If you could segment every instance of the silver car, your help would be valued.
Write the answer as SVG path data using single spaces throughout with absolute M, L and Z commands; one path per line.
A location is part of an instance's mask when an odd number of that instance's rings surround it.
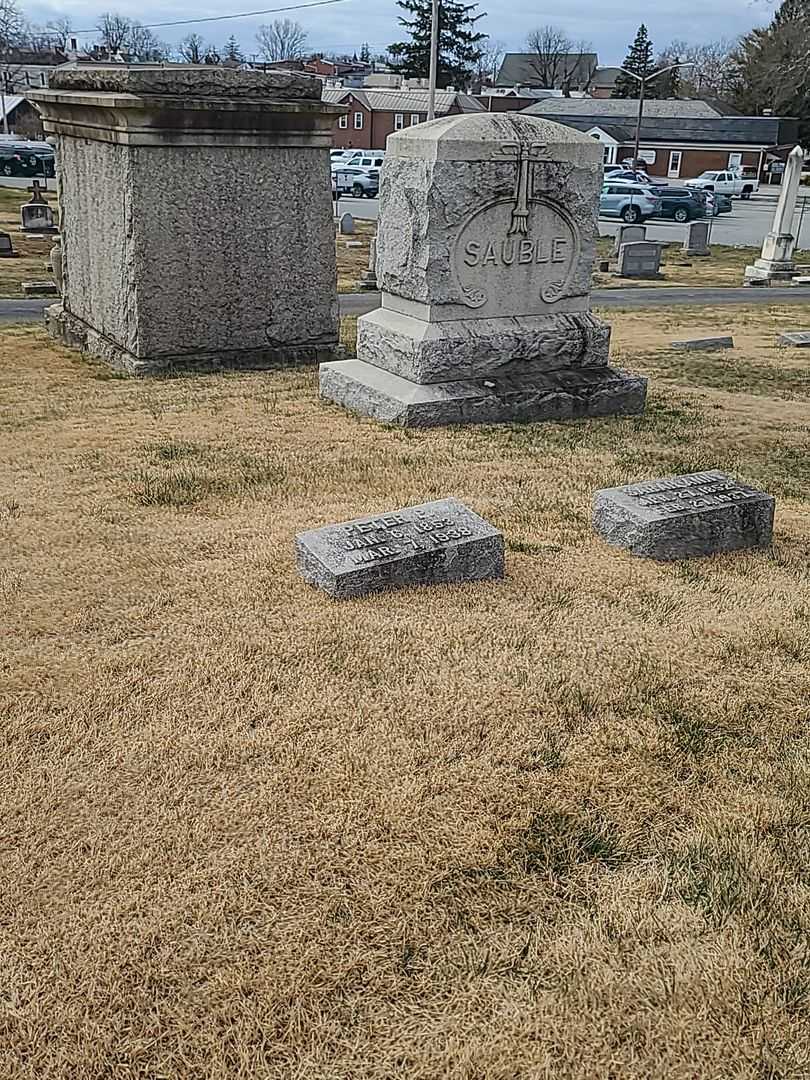
M 642 222 L 658 213 L 660 208 L 660 197 L 652 186 L 630 181 L 612 181 L 608 178 L 604 183 L 601 191 L 599 211 L 600 216 L 619 218 L 629 224 Z

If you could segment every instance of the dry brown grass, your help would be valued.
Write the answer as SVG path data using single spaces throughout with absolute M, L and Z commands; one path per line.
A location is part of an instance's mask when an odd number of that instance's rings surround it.
M 592 1078 L 801 1078 L 810 1070 L 808 1022 L 810 619 L 810 509 L 806 357 L 771 348 L 776 327 L 808 325 L 809 310 L 613 315 L 618 359 L 657 373 L 643 419 L 416 432 L 388 429 L 319 403 L 312 371 L 130 381 L 116 378 L 25 328 L 0 333 L 0 534 L 2 769 L 0 1075 L 6 1080 L 181 1078 L 320 1080 Z M 507 533 L 508 577 L 501 583 L 409 590 L 337 605 L 296 577 L 291 540 L 298 529 L 455 493 Z M 779 497 L 774 550 L 658 566 L 607 548 L 590 531 L 592 489 L 677 470 L 730 467 Z M 738 351 L 676 361 L 655 350 L 670 336 L 733 317 Z M 736 363 L 758 377 L 741 387 L 724 375 Z
M 358 290 L 357 282 L 368 269 L 370 240 L 375 235 L 376 227 L 374 222 L 355 220 L 355 235 L 347 236 L 336 235 L 337 278 L 338 292 L 353 292 Z M 361 247 L 348 247 L 348 243 L 359 243 Z
M 26 281 L 51 281 L 51 274 L 45 268 L 53 241 L 51 237 L 40 238 L 33 237 L 19 231 L 20 219 L 20 204 L 30 201 L 31 195 L 24 189 L 14 189 L 0 186 L 0 231 L 10 233 L 13 247 L 20 255 L 13 259 L 0 259 L 0 298 L 22 298 L 21 282 Z M 56 196 L 53 190 L 54 181 L 50 180 L 46 197 L 53 210 L 57 211 Z

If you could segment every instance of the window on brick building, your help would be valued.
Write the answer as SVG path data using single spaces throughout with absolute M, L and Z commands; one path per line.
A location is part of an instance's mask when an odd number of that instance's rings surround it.
M 348 129 L 348 113 L 339 117 L 338 124 L 339 129 Z
M 412 113 L 410 116 L 410 125 L 412 126 L 416 125 L 420 123 L 420 113 Z
M 354 112 L 354 128 L 358 130 L 362 129 L 364 126 L 364 116 L 362 112 Z
M 400 113 L 396 113 L 394 119 L 394 130 L 401 130 L 404 126 L 404 114 Z

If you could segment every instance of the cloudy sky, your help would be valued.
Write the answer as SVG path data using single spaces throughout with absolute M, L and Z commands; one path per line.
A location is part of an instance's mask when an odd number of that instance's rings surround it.
M 674 38 L 697 42 L 736 36 L 770 20 L 774 8 L 765 0 L 683 0 L 679 3 L 650 3 L 643 0 L 626 0 L 619 4 L 603 0 L 582 0 L 574 6 L 562 0 L 553 0 L 541 7 L 529 0 L 483 0 L 478 9 L 488 13 L 479 25 L 508 49 L 520 51 L 528 31 L 540 24 L 550 23 L 565 30 L 572 38 L 590 41 L 604 66 L 621 62 L 640 22 L 645 22 L 656 47 L 661 48 Z M 346 0 L 331 6 L 287 13 L 305 26 L 312 49 L 353 53 L 367 40 L 375 52 L 400 39 L 397 23 L 399 10 L 393 0 Z M 146 23 L 198 18 L 274 6 L 283 6 L 283 0 L 230 0 L 218 6 L 209 0 L 178 0 L 171 7 L 153 0 L 110 0 L 109 4 L 80 0 L 64 0 L 60 3 L 43 0 L 18 0 L 30 21 L 43 24 L 55 16 L 68 14 L 77 30 L 92 29 L 102 11 L 113 10 Z M 155 30 L 157 37 L 174 44 L 192 30 L 218 45 L 234 33 L 247 56 L 255 50 L 254 36 L 258 25 L 279 16 L 269 15 Z M 92 34 L 82 40 L 92 42 Z

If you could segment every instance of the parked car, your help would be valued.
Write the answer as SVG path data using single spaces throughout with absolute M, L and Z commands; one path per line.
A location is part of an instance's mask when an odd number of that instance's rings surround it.
M 382 167 L 384 156 L 384 151 L 349 151 L 347 157 L 340 159 L 333 159 L 332 164 L 332 171 L 347 166 L 378 169 Z
M 737 196 L 743 199 L 750 199 L 751 195 L 757 191 L 759 184 L 757 179 L 744 177 L 733 170 L 718 171 L 714 170 L 704 172 L 696 178 L 684 181 L 686 186 L 713 191 L 730 196 Z
M 721 193 L 715 193 L 713 213 L 715 217 L 721 214 L 727 213 L 731 213 L 733 208 L 731 197 Z
M 335 188 L 338 194 L 350 193 L 357 198 L 363 197 L 376 198 L 379 192 L 379 170 L 352 165 L 339 168 L 333 173 Z
M 601 216 L 621 218 L 624 222 L 629 224 L 642 222 L 658 213 L 660 200 L 657 191 L 650 185 L 618 180 L 614 181 L 612 178 L 603 184 L 600 200 L 599 212 Z
M 683 187 L 666 186 L 656 189 L 660 199 L 659 208 L 655 216 L 662 218 L 669 218 L 681 223 L 706 216 L 706 201 L 701 191 Z
M 635 170 L 624 168 L 612 169 L 609 173 L 606 169 L 604 177 L 605 180 L 624 180 L 641 183 L 648 185 L 665 185 L 666 181 L 651 177 L 643 170 Z
M 46 144 L 27 143 L 23 142 L 7 143 L 3 142 L 0 146 L 0 174 L 7 176 L 55 176 L 55 161 L 53 149 Z

